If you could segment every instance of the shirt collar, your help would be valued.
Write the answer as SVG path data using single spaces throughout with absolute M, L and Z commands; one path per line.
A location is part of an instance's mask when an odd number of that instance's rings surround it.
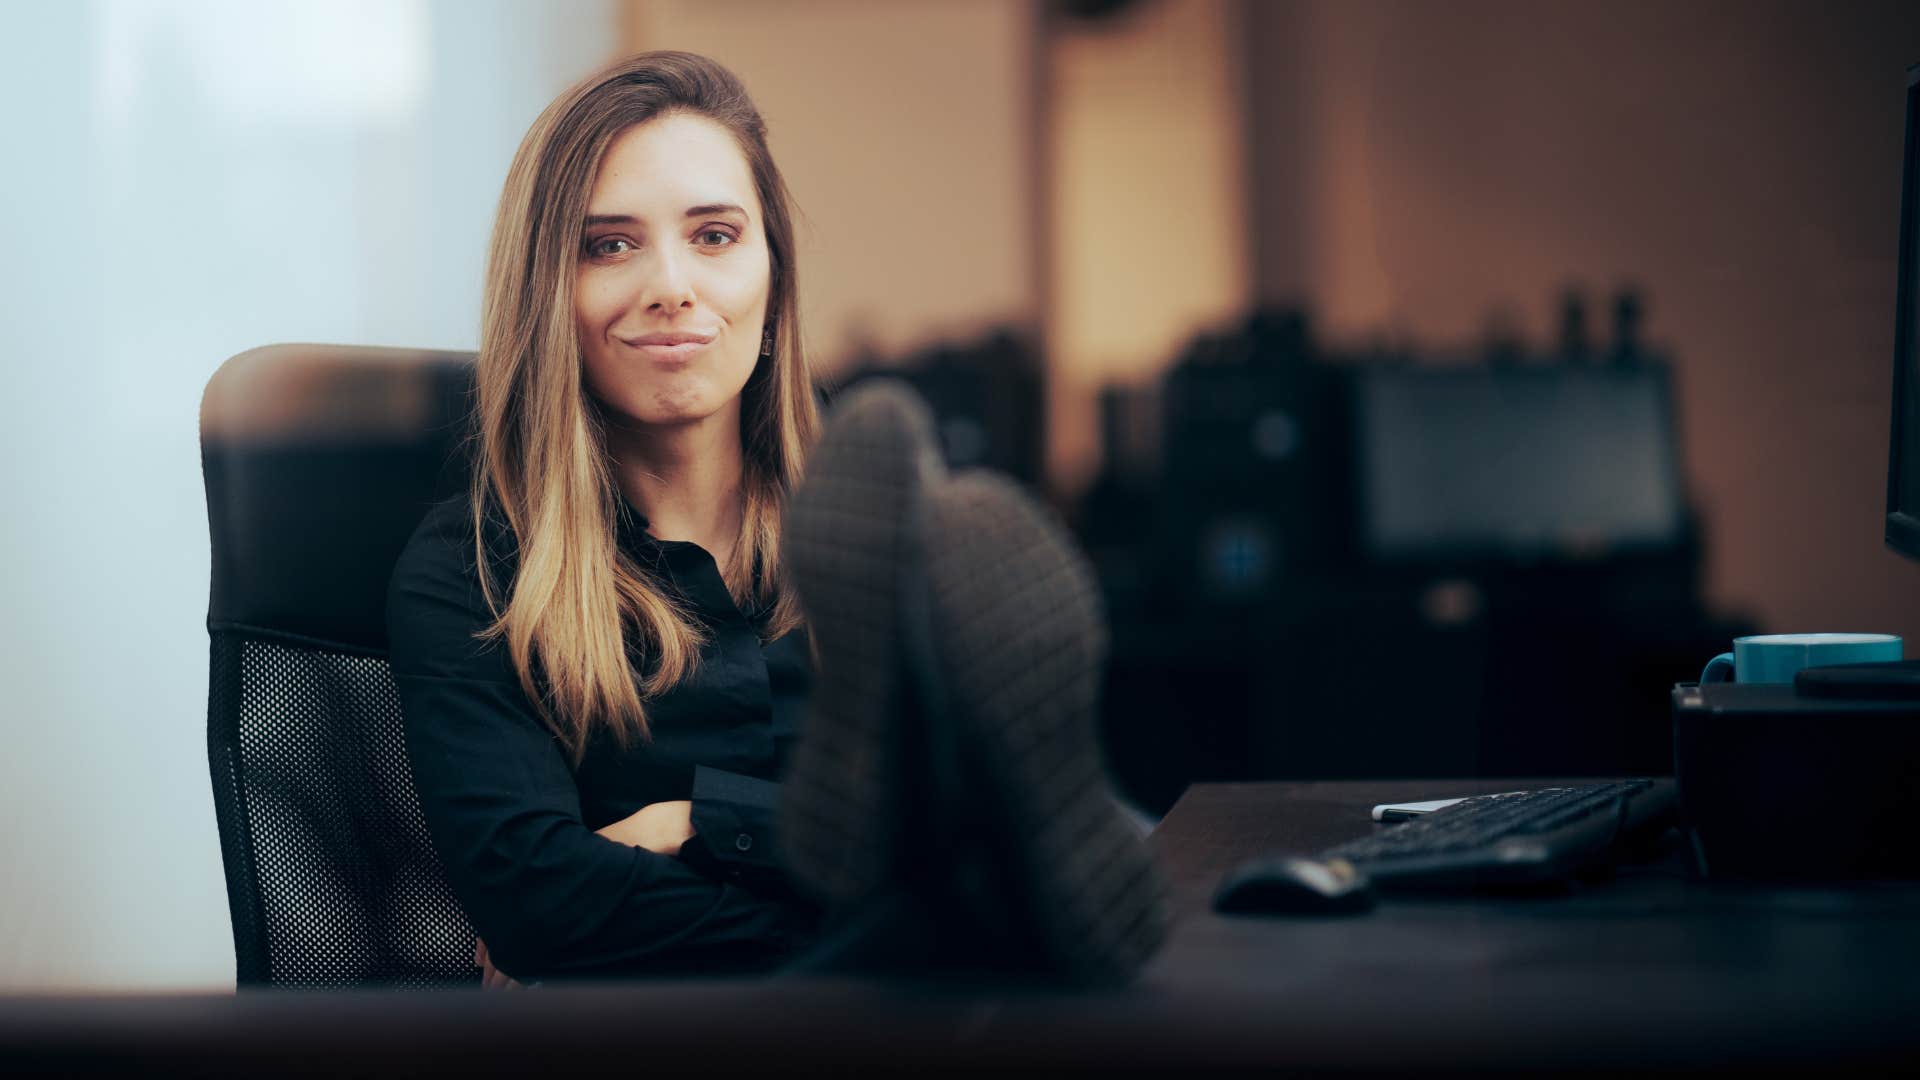
M 647 518 L 625 497 L 621 495 L 616 508 L 616 527 L 619 538 L 625 543 L 654 545 L 658 543 L 649 533 L 650 524 Z

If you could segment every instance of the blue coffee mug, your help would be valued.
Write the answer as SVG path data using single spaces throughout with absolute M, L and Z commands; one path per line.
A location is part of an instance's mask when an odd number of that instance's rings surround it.
M 1708 662 L 1699 680 L 1701 684 L 1732 681 L 1742 683 L 1791 683 L 1802 668 L 1843 664 L 1896 661 L 1903 660 L 1903 643 L 1899 635 L 1840 633 L 1755 635 L 1734 639 L 1734 652 L 1720 654 Z

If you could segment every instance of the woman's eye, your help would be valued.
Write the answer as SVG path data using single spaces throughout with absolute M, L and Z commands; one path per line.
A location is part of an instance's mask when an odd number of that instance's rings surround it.
M 590 241 L 587 247 L 588 254 L 595 257 L 605 257 L 627 253 L 632 247 L 631 243 L 624 238 L 616 237 L 605 237 L 596 240 Z
M 735 238 L 731 233 L 718 229 L 709 229 L 700 233 L 698 238 L 703 246 L 716 247 L 726 246 L 735 242 Z

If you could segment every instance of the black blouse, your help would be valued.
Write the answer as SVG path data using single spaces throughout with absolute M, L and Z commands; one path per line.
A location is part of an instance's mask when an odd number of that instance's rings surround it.
M 403 711 L 408 750 L 423 813 L 451 887 L 500 970 L 523 981 L 570 977 L 738 972 L 774 968 L 817 931 L 822 912 L 792 891 L 777 859 L 772 828 L 780 777 L 800 728 L 811 672 L 804 631 L 762 643 L 765 611 L 743 612 L 733 603 L 711 555 L 695 543 L 655 540 L 637 511 L 625 506 L 617 541 L 658 584 L 682 597 L 709 635 L 693 677 L 647 704 L 652 739 L 621 751 L 608 735 L 595 736 L 576 770 L 523 691 L 503 645 L 473 640 L 489 620 L 475 570 L 469 505 L 462 496 L 434 506 L 408 543 L 390 580 L 387 614 L 391 659 Z M 676 859 L 620 843 L 594 833 L 650 803 L 690 799 L 695 832 Z M 491 522 L 487 540 L 497 585 L 512 581 L 514 541 L 504 524 Z

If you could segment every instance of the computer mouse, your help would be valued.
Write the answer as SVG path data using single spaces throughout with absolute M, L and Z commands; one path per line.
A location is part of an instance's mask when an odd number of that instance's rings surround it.
M 1368 877 L 1345 859 L 1320 860 L 1294 856 L 1259 856 L 1240 863 L 1223 878 L 1213 897 L 1214 910 L 1234 914 L 1331 914 L 1352 913 L 1371 909 L 1376 897 Z

